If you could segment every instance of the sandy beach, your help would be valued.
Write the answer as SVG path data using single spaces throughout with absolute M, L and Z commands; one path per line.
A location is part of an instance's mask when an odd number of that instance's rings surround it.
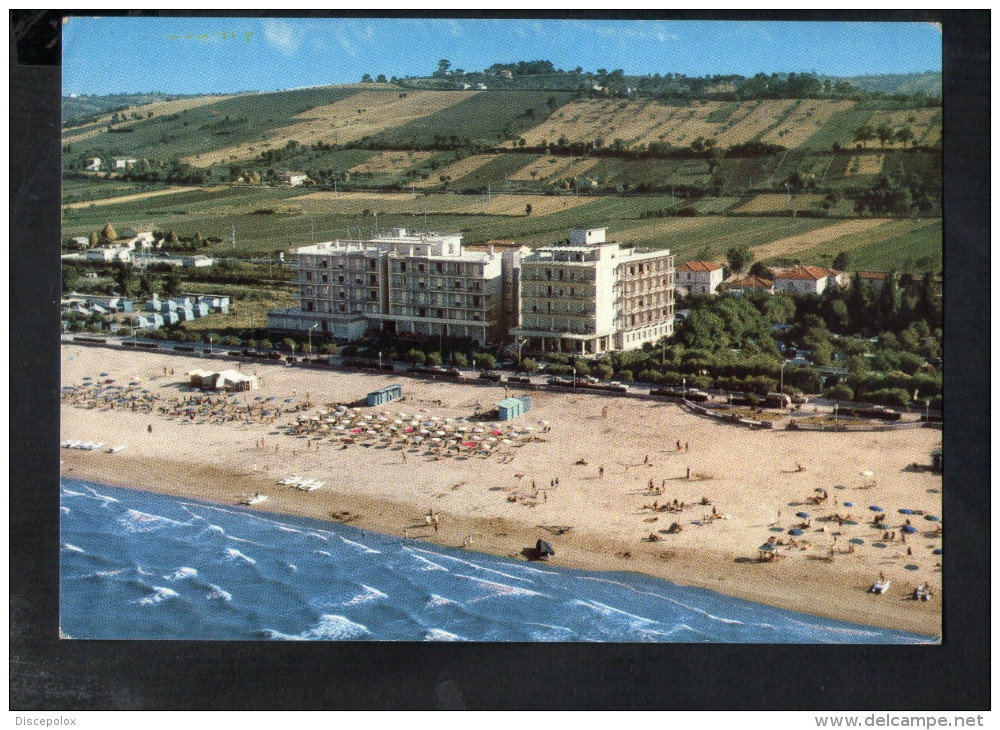
M 90 407 L 63 401 L 60 437 L 128 446 L 122 451 L 60 449 L 64 475 L 232 505 L 259 491 L 269 499 L 251 509 L 346 521 L 365 530 L 518 558 L 541 537 L 554 545 L 556 565 L 599 570 L 632 571 L 806 613 L 935 636 L 941 632 L 941 539 L 921 514 L 941 515 L 941 475 L 908 467 L 927 464 L 942 432 L 924 428 L 882 432 L 825 433 L 741 429 L 688 413 L 676 404 L 580 393 L 531 392 L 532 410 L 514 422 L 534 432 L 488 453 L 432 457 L 426 444 L 344 445 L 330 436 L 290 435 L 289 426 L 391 383 L 402 383 L 405 400 L 359 411 L 395 421 L 402 412 L 419 420 L 473 418 L 478 404 L 487 410 L 504 396 L 504 386 L 449 383 L 244 362 L 242 371 L 259 375 L 261 388 L 237 399 L 253 406 L 258 396 L 291 410 L 308 400 L 316 405 L 265 420 L 221 422 L 164 413 Z M 190 397 L 187 370 L 234 368 L 236 362 L 63 344 L 62 384 L 76 386 L 108 378 L 123 386 L 136 381 L 159 404 Z M 277 483 L 293 474 L 325 482 L 310 493 Z M 774 536 L 779 541 L 776 560 L 758 562 L 758 547 Z M 893 582 L 889 594 L 878 596 L 866 591 L 880 572 Z M 914 588 L 928 582 L 935 595 L 929 603 L 910 600 Z M 870 504 L 884 507 L 885 526 L 874 526 Z M 653 510 L 676 500 L 686 506 L 678 511 Z M 425 521 L 429 510 L 438 515 L 438 530 Z M 794 547 L 787 530 L 802 525 Z M 903 537 L 907 518 L 916 531 Z M 847 521 L 825 520 L 836 513 Z

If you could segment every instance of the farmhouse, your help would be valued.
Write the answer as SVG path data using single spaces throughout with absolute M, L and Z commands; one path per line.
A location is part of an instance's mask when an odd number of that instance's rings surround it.
M 635 349 L 673 332 L 674 278 L 673 257 L 668 250 L 645 250 L 625 247 L 617 242 L 606 241 L 606 228 L 570 230 L 569 242 L 536 249 L 521 261 L 521 324 L 512 334 L 523 338 L 529 351 L 544 352 L 556 351 L 592 355 L 610 351 Z
M 677 276 L 676 281 L 678 290 L 684 295 L 697 294 L 716 294 L 719 286 L 723 280 L 723 267 L 721 263 L 701 261 L 690 261 L 677 267 L 676 272 Z
M 854 274 L 851 279 L 858 279 L 862 284 L 871 289 L 881 290 L 887 275 L 883 272 L 873 272 L 861 271 Z
M 280 183 L 288 185 L 292 187 L 301 186 L 305 184 L 309 180 L 308 175 L 302 172 L 280 171 L 277 176 Z
M 102 164 L 101 158 L 88 158 L 85 166 L 84 170 L 88 172 L 95 172 L 100 171 Z
M 839 286 L 843 283 L 844 273 L 822 267 L 808 266 L 801 266 L 791 269 L 776 273 L 774 285 L 775 292 L 788 292 L 800 294 L 820 294 L 829 286 Z
M 720 288 L 735 295 L 740 295 L 746 292 L 755 291 L 763 291 L 769 294 L 774 294 L 774 281 L 758 276 L 749 275 L 745 277 L 737 277 L 730 281 L 724 283 Z
M 133 158 L 112 158 L 112 167 L 116 170 L 125 170 L 132 169 L 137 162 L 137 159 Z

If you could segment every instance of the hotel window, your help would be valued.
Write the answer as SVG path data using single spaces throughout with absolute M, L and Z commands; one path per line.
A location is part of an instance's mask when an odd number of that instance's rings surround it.
M 328 283 L 328 278 L 329 280 L 328 274 L 325 273 L 321 275 L 322 282 L 324 283 Z
M 310 282 L 314 280 L 313 279 L 312 272 L 308 271 L 306 273 L 306 281 Z

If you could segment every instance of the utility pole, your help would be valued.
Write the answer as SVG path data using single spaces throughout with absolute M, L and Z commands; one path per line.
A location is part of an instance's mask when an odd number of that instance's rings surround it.
M 236 245 L 236 237 L 235 226 L 233 223 L 232 230 L 232 247 L 233 251 L 235 251 Z

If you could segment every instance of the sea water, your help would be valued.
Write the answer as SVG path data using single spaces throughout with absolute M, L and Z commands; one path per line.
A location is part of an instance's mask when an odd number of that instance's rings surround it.
M 60 618 L 63 634 L 78 639 L 521 641 L 816 643 L 906 644 L 936 641 L 930 637 L 852 624 L 779 609 L 632 573 L 581 571 L 499 557 L 366 532 L 345 525 L 267 513 L 62 478 L 61 485 Z

